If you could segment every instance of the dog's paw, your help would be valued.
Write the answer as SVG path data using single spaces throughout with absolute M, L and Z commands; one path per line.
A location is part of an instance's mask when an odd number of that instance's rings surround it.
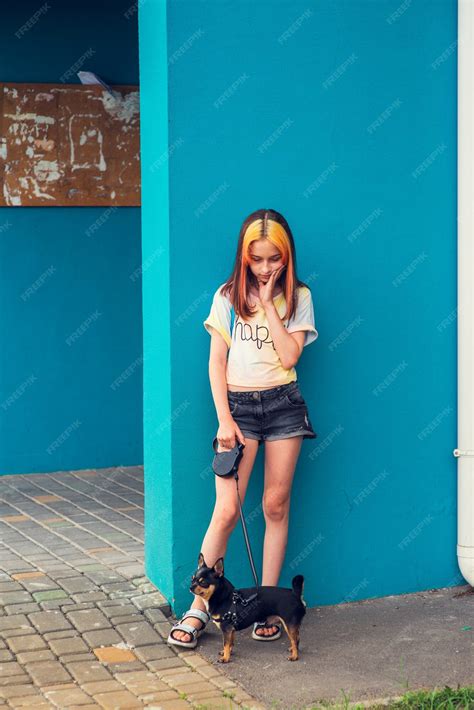
M 286 658 L 290 661 L 296 661 L 298 660 L 298 656 L 295 657 L 291 655 Z
M 219 657 L 217 661 L 217 662 L 222 663 L 228 663 L 230 662 L 230 658 Z

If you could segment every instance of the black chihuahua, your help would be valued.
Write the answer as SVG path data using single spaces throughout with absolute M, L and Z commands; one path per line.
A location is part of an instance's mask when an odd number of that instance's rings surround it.
M 298 661 L 299 641 L 299 630 L 306 611 L 306 605 L 302 597 L 304 579 L 303 575 L 296 575 L 292 580 L 292 589 L 274 586 L 262 586 L 237 589 L 224 576 L 224 561 L 221 556 L 211 568 L 207 566 L 201 552 L 198 558 L 198 568 L 192 578 L 190 591 L 202 598 L 213 621 L 222 630 L 224 646 L 220 654 L 219 662 L 228 663 L 233 649 L 235 631 L 246 628 L 255 622 L 268 617 L 275 617 L 281 620 L 290 641 L 288 661 Z

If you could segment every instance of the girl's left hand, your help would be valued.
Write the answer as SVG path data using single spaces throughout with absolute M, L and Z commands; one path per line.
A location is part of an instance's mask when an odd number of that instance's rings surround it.
M 261 282 L 259 284 L 259 298 L 263 306 L 268 305 L 273 303 L 273 290 L 276 282 L 286 267 L 286 264 L 273 271 L 268 280 L 265 284 Z

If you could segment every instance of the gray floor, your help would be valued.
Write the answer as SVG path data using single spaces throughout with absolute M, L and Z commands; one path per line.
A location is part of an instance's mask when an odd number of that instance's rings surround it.
M 0 658 L 4 674 L 11 667 L 11 677 L 0 678 L 0 705 L 24 706 L 19 694 L 24 693 L 40 707 L 50 707 L 50 693 L 62 693 L 53 682 L 72 693 L 81 678 L 70 678 L 81 664 L 88 668 L 92 661 L 99 667 L 108 699 L 119 707 L 135 698 L 133 707 L 147 707 L 150 701 L 175 710 L 189 708 L 210 695 L 217 704 L 224 699 L 226 708 L 234 707 L 229 698 L 222 698 L 220 688 L 240 692 L 230 681 L 235 681 L 266 707 L 287 710 L 303 708 L 322 699 L 342 701 L 344 692 L 353 701 L 399 695 L 414 689 L 474 684 L 474 591 L 469 585 L 352 603 L 308 609 L 301 631 L 300 660 L 294 663 L 287 661 L 287 635 L 272 643 L 252 641 L 250 628 L 238 633 L 232 661 L 228 664 L 215 663 L 221 646 L 221 632 L 211 623 L 199 640 L 197 651 L 214 665 L 204 667 L 192 694 L 190 686 L 177 687 L 164 673 L 178 670 L 184 684 L 183 665 L 198 663 L 192 650 L 179 655 L 163 642 L 169 630 L 169 606 L 143 575 L 143 472 L 142 467 L 2 477 L 0 481 L 0 613 Z M 127 663 L 98 664 L 94 655 L 98 647 L 109 646 L 112 652 L 119 645 L 117 632 L 138 657 Z M 101 617 L 103 638 L 95 632 L 75 628 L 77 612 L 88 611 Z M 83 681 L 77 703 L 93 700 L 80 708 L 95 707 L 99 684 Z M 83 638 L 82 652 L 66 649 L 64 657 L 57 648 L 58 638 Z M 63 625 L 49 632 L 41 628 L 45 611 L 57 611 Z M 138 626 L 144 630 L 137 639 L 125 625 Z M 41 671 L 44 690 L 38 686 L 36 666 Z M 27 651 L 16 654 L 20 641 Z M 187 700 L 177 698 L 186 687 Z M 153 672 L 151 700 L 149 671 Z M 72 708 L 69 699 L 63 707 Z
M 415 689 L 474 684 L 474 590 L 468 585 L 444 589 L 309 609 L 301 627 L 300 660 L 293 663 L 286 660 L 288 641 L 284 632 L 279 640 L 265 643 L 252 640 L 249 629 L 238 632 L 232 661 L 225 666 L 225 674 L 245 687 L 254 697 L 278 708 L 299 708 L 321 699 L 343 700 L 342 689 L 352 701 L 403 695 L 406 691 Z M 199 652 L 211 660 L 215 659 L 221 646 L 221 635 L 213 623 L 200 638 Z M 466 626 L 473 626 L 470 630 L 461 630 Z

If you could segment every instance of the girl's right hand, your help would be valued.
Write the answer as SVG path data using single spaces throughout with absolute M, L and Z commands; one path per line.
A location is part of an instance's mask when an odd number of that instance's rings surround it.
M 218 441 L 217 453 L 218 452 L 230 450 L 236 446 L 236 438 L 243 444 L 245 445 L 245 438 L 240 429 L 232 417 L 227 418 L 220 423 L 216 436 Z

